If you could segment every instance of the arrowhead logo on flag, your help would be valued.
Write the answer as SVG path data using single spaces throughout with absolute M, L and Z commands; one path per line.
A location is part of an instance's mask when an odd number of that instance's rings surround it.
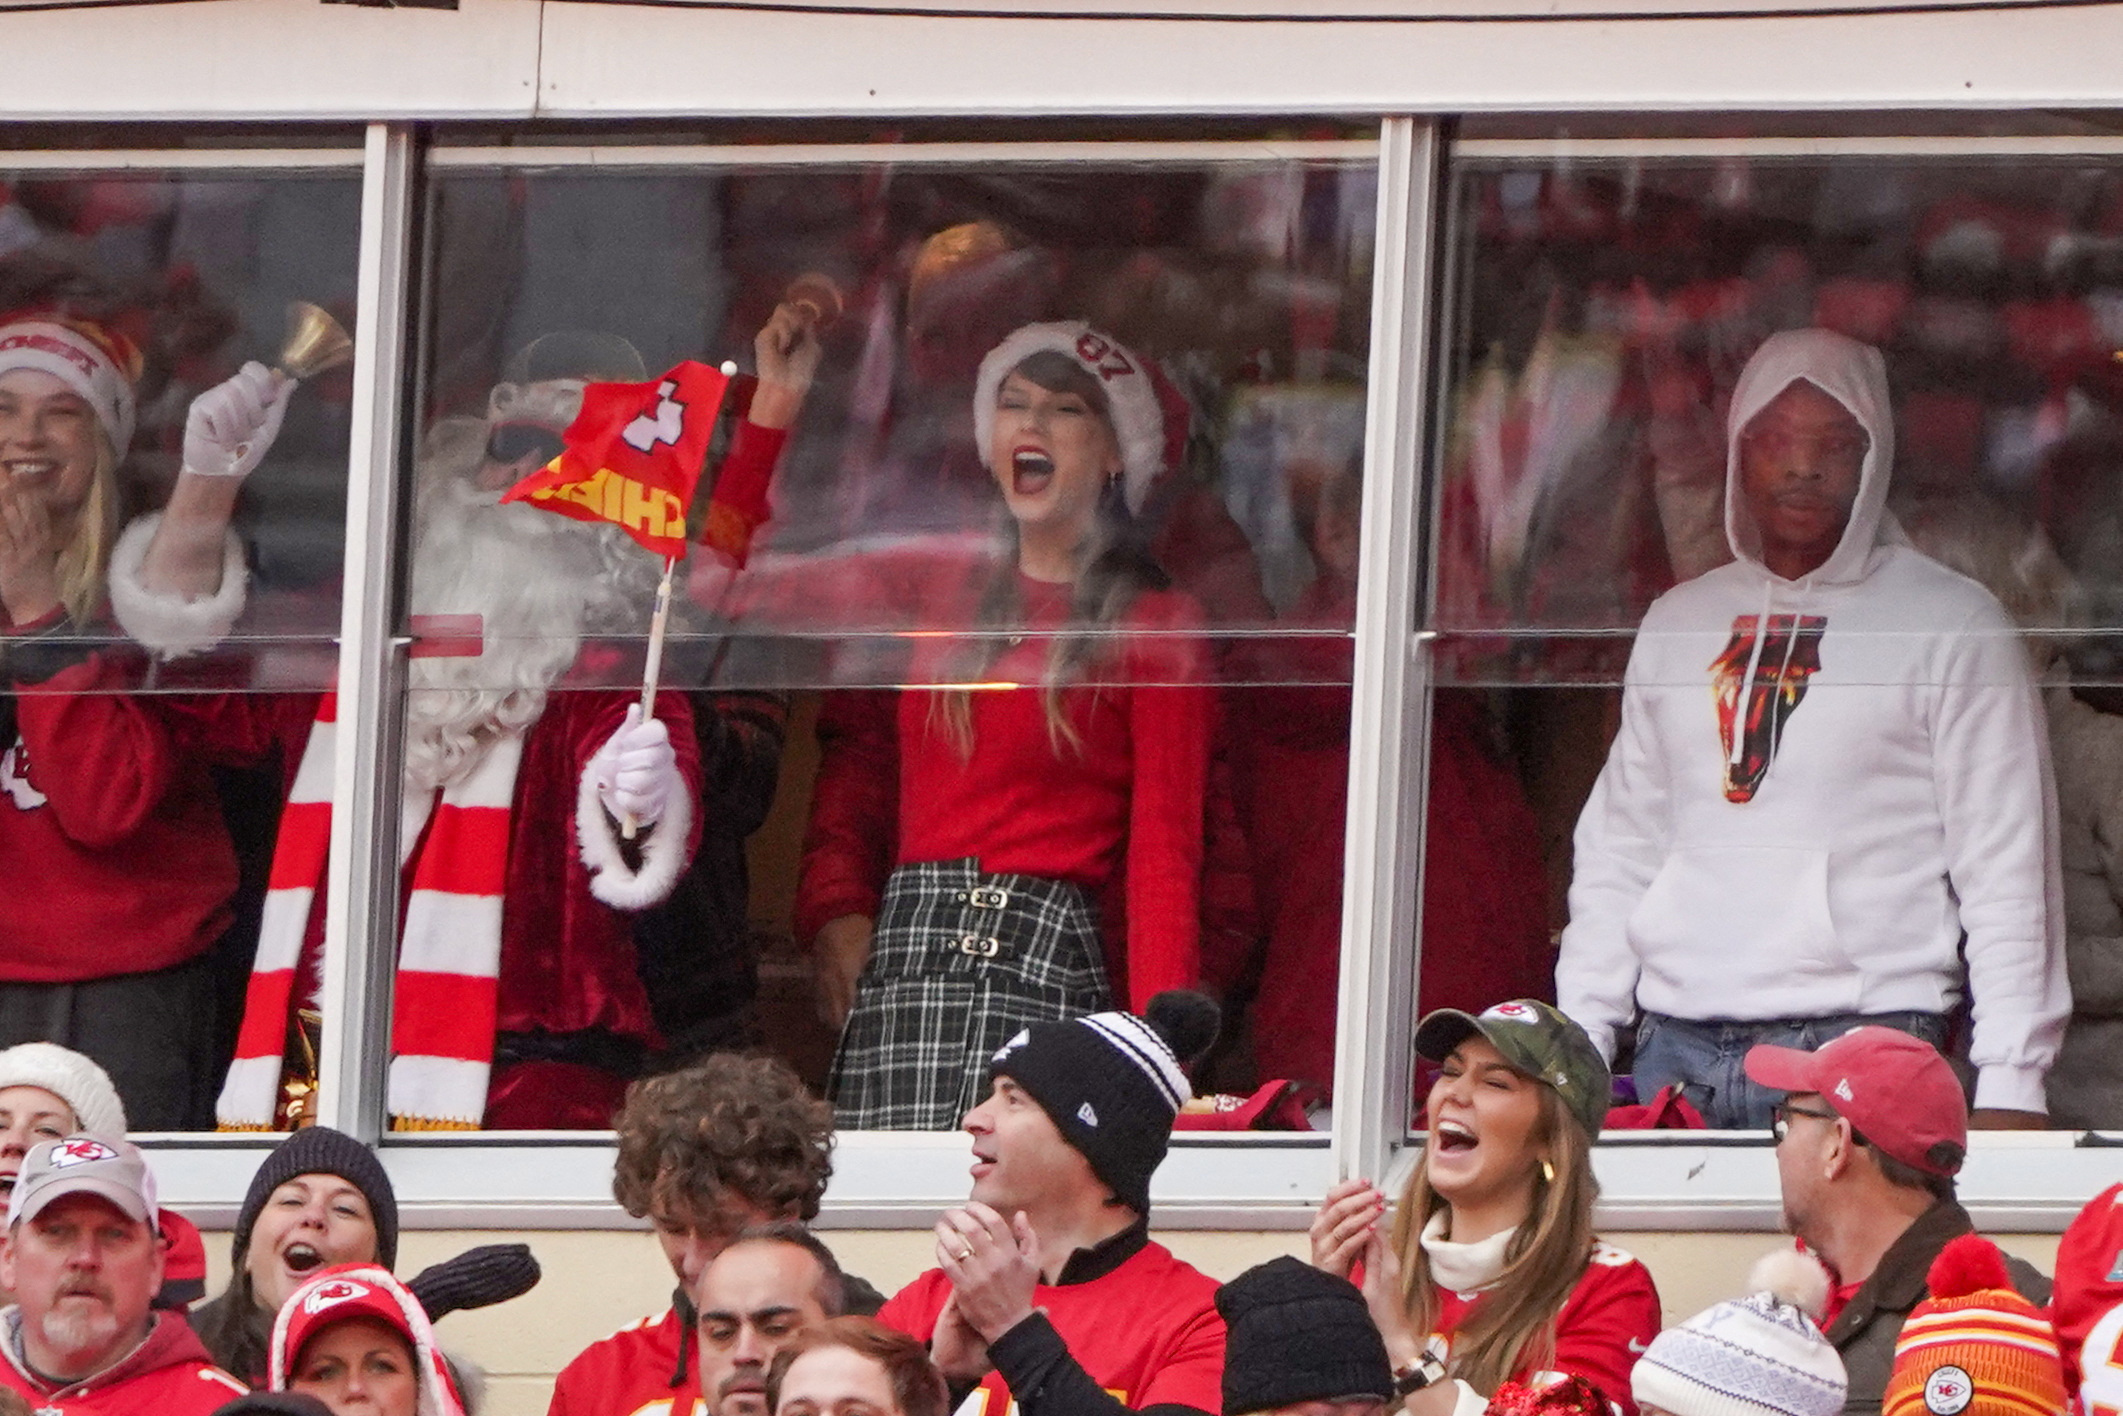
M 641 383 L 591 383 L 585 386 L 581 410 L 564 434 L 565 447 L 561 455 L 508 491 L 501 501 L 521 501 L 580 520 L 615 523 L 656 556 L 670 558 L 684 556 L 687 514 L 729 378 L 718 370 L 691 360 L 674 367 L 660 379 Z

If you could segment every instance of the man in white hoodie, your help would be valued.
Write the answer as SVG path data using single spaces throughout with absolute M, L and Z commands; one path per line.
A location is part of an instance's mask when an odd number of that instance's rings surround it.
M 1639 1016 L 1635 1075 L 1640 1095 L 1679 1083 L 1715 1128 L 1766 1128 L 1777 1095 L 1747 1081 L 1741 1062 L 1757 1042 L 1811 1049 L 1861 1023 L 1892 1025 L 1941 1046 L 1966 973 L 1972 998 L 1976 1125 L 2042 1125 L 2044 1084 L 2069 1007 L 2058 924 L 2054 805 L 2040 706 L 2012 623 L 1987 591 L 1913 550 L 1885 506 L 1895 438 L 1885 367 L 1878 350 L 1823 329 L 1773 335 L 1743 369 L 1730 402 L 1724 526 L 1736 560 L 1675 587 L 1651 606 L 1632 647 L 1620 730 L 1575 832 L 1575 871 L 1557 975 L 1559 1004 L 1611 1058 L 1618 1031 Z

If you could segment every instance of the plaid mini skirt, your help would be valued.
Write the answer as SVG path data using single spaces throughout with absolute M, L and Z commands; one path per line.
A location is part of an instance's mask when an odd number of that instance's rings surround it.
M 953 1130 L 988 1091 L 987 1065 L 1003 1044 L 1027 1025 L 1100 1011 L 1111 1007 L 1095 908 L 1082 888 L 1027 874 L 982 874 L 973 858 L 901 865 L 887 881 L 868 959 L 836 1053 L 827 1088 L 841 1130 Z

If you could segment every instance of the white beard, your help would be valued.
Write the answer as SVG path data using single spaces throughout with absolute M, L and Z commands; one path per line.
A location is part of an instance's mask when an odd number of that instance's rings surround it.
M 637 617 L 644 625 L 656 567 L 648 556 L 614 529 L 588 525 L 522 503 L 496 504 L 497 493 L 481 491 L 464 475 L 441 475 L 424 485 L 410 582 L 413 614 L 480 614 L 484 649 L 478 657 L 417 658 L 409 664 L 404 756 L 407 789 L 425 792 L 454 785 L 469 776 L 496 740 L 525 731 L 542 714 L 547 691 L 575 662 L 583 633 L 621 629 Z
M 43 1340 L 54 1352 L 73 1354 L 109 1349 L 121 1333 L 121 1326 L 117 1317 L 107 1305 L 68 1304 L 45 1315 L 40 1325 Z

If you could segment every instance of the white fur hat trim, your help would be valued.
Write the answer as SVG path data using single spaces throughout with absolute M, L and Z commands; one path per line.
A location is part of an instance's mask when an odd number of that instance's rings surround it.
M 1131 514 L 1141 513 L 1150 489 L 1163 467 L 1165 441 L 1163 412 L 1147 365 L 1125 346 L 1080 320 L 1023 325 L 985 355 L 979 370 L 974 399 L 975 440 L 985 461 L 993 435 L 997 395 L 1005 376 L 1034 353 L 1051 352 L 1067 356 L 1098 380 L 1105 392 L 1123 466 L 1125 500 Z

